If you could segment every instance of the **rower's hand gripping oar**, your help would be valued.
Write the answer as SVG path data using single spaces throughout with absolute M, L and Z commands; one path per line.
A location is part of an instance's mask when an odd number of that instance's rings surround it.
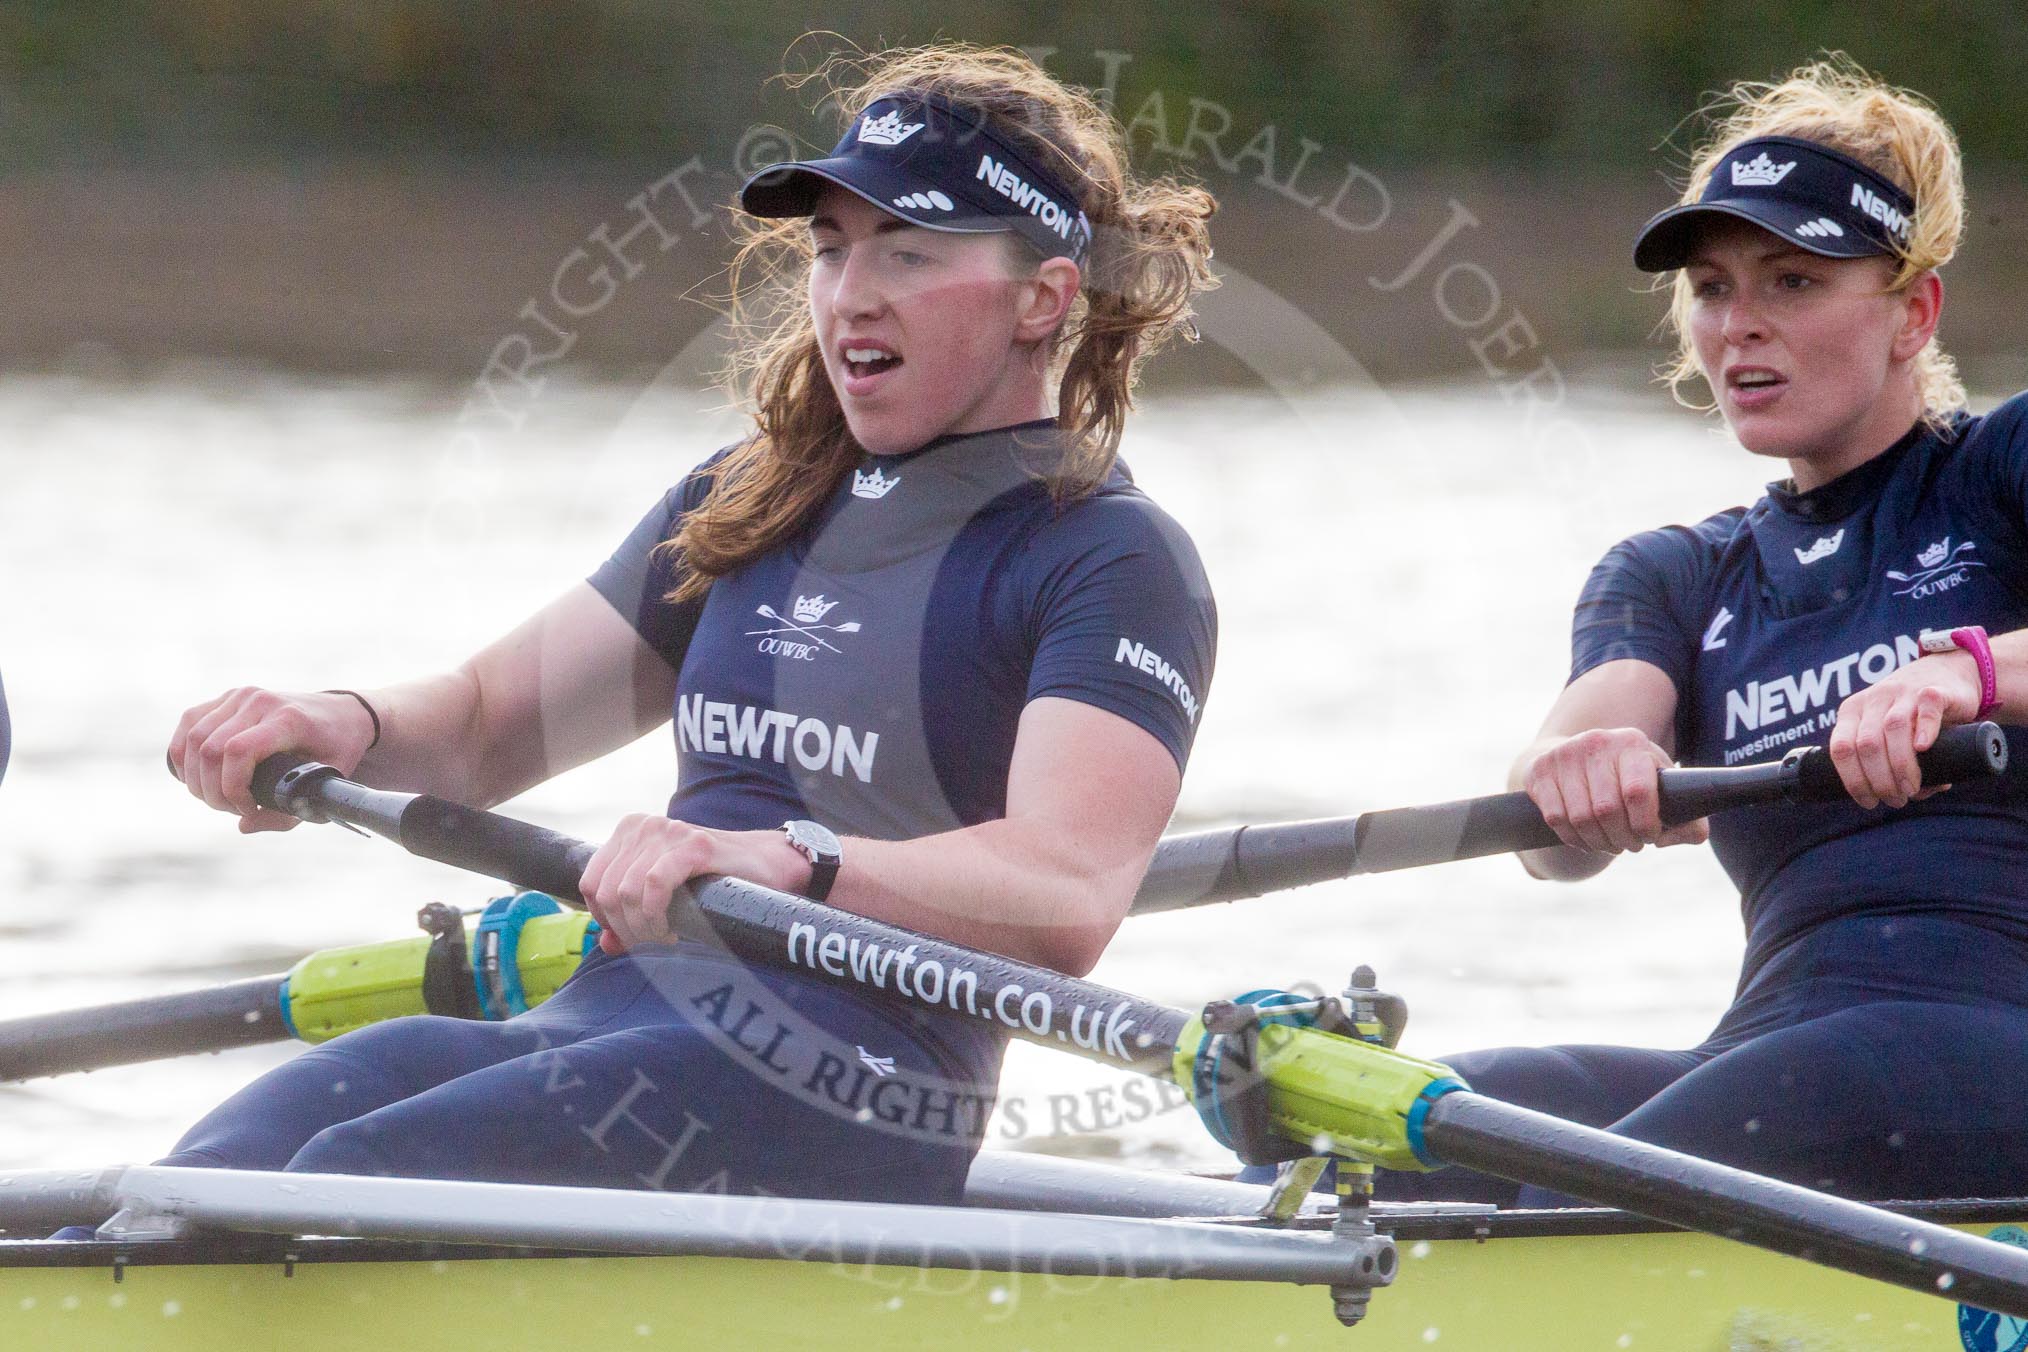
M 1158 847 L 1133 906 L 1134 915 L 1242 899 L 1275 891 L 1353 876 L 1553 846 L 1560 840 L 1525 793 L 1514 792 L 1432 805 L 1373 811 L 1355 817 L 1221 829 L 1167 838 Z M 1828 752 L 1814 746 L 1798 749 L 1780 761 L 1735 767 L 1666 769 L 1660 772 L 1660 817 L 1666 826 L 1676 826 L 1720 812 L 1777 802 L 1833 802 L 1847 796 Z M 1985 722 L 1946 729 L 1918 759 L 1925 786 L 1959 784 L 2000 775 L 2008 764 L 2007 736 L 1997 724 Z
M 1308 1024 L 1261 1020 L 1250 1046 L 1263 1114 L 1275 1133 L 1307 1150 L 1357 1163 L 1406 1168 L 1461 1165 L 2017 1317 L 2028 1318 L 2028 1252 L 1556 1119 L 1473 1093 L 1444 1067 L 1365 1039 L 1356 998 L 1351 1018 Z M 977 951 L 732 878 L 696 879 L 671 908 L 679 932 L 708 936 L 738 956 L 946 1015 L 983 1018 L 1020 1038 L 1179 1082 L 1205 1109 L 1225 1106 L 1220 1075 L 1200 1073 L 1200 1061 L 1223 1027 L 1246 1023 L 1242 1006 L 1217 1001 L 1200 1017 L 1000 955 Z M 571 899 L 591 846 L 534 826 L 422 796 L 378 791 L 345 780 L 327 767 L 269 762 L 255 776 L 257 798 L 310 820 L 343 820 L 398 841 L 412 851 L 517 882 L 547 881 Z M 1356 1252 L 1382 1264 L 1337 1286 L 1341 1317 L 1355 1317 L 1359 1291 L 1392 1279 L 1391 1256 L 1367 1243 Z M 870 948 L 911 956 L 909 965 L 853 961 Z

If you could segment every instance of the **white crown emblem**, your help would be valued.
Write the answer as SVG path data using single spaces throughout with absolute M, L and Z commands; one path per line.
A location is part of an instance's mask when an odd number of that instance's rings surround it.
M 1731 167 L 1732 183 L 1736 186 L 1775 186 L 1795 167 L 1795 162 L 1791 161 L 1776 165 L 1763 150 L 1754 160 L 1743 163 L 1735 162 Z
M 822 620 L 829 610 L 834 609 L 839 602 L 827 602 L 821 593 L 811 597 L 798 596 L 792 608 L 793 618 L 799 623 L 815 623 Z
M 1919 566 L 1926 569 L 1936 567 L 1944 562 L 1949 555 L 1949 537 L 1918 552 L 1917 559 Z
M 900 482 L 900 476 L 884 477 L 878 465 L 869 472 L 854 471 L 852 493 L 857 497 L 876 500 L 882 498 Z
M 1793 551 L 1799 563 L 1806 566 L 1836 553 L 1842 544 L 1846 531 L 1842 528 L 1833 534 L 1820 538 L 1805 550 L 1798 548 Z
M 923 128 L 923 123 L 904 123 L 897 110 L 892 110 L 880 118 L 862 116 L 857 138 L 859 142 L 889 146 L 898 145 Z

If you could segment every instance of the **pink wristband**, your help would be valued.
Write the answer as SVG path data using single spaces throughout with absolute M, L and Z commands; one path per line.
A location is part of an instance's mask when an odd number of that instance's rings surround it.
M 1996 667 L 1987 632 L 1980 626 L 1965 626 L 1950 631 L 1951 638 L 1958 648 L 1971 654 L 1979 671 L 1981 687 L 1980 704 L 1974 720 L 1981 720 L 1999 706 Z

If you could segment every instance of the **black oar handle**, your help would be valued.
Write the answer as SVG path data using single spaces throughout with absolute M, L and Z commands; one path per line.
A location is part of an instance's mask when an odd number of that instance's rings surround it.
M 1168 838 L 1158 848 L 1133 907 L 1136 914 L 1238 899 L 1357 874 L 1396 870 L 1552 846 L 1560 840 L 1525 793 L 1516 792 L 1444 803 L 1371 812 L 1358 817 L 1225 829 Z M 1844 796 L 1835 766 L 1821 747 L 1794 750 L 1783 760 L 1736 767 L 1671 769 L 1660 772 L 1660 813 L 1666 824 L 1677 825 L 1719 812 L 1778 801 L 1828 801 Z M 2008 764 L 2007 738 L 1999 726 L 1989 722 L 1947 729 L 1919 759 L 1925 784 L 1965 783 L 2001 774 Z
M 1917 755 L 1925 786 L 1950 785 L 1998 776 L 2006 770 L 2009 761 L 2008 742 L 2002 727 L 1989 721 L 1944 730 L 1930 749 Z M 1836 801 L 1847 796 L 1833 760 L 1822 748 L 1812 747 L 1791 754 L 1797 763 L 1796 797 L 1805 801 Z
M 389 833 L 413 853 L 582 905 L 578 884 L 596 849 L 594 845 L 548 829 L 424 794 L 400 796 L 398 815 L 392 820 L 351 821 L 374 829 L 391 828 Z M 323 791 L 336 784 L 351 787 L 335 768 L 285 753 L 262 760 L 256 767 L 250 785 L 257 804 L 313 820 L 331 820 L 331 804 L 323 800 Z
M 417 854 L 475 872 L 490 875 L 582 906 L 579 882 L 597 848 L 593 844 L 537 826 L 422 794 L 401 816 L 401 841 Z

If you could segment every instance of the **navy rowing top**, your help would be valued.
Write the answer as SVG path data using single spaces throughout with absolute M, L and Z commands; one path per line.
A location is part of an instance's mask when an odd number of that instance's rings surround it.
M 1610 660 L 1636 658 L 1665 670 L 1678 689 L 1677 754 L 1685 765 L 1728 765 L 1777 758 L 1796 746 L 1827 743 L 1842 698 L 1917 659 L 1920 633 L 1978 623 L 1995 635 L 2028 626 L 2028 395 L 2019 395 L 1982 417 L 1958 414 L 1941 433 L 1919 425 L 1883 454 L 1808 494 L 1774 484 L 1754 506 L 1636 535 L 1614 547 L 1590 574 L 1574 615 L 1572 680 Z M 1865 811 L 1848 802 L 1735 811 L 1712 819 L 1712 845 L 1741 894 L 1748 939 L 1745 981 L 1783 944 L 1832 917 L 1868 913 L 1947 912 L 2028 944 L 2028 896 L 2021 865 L 2028 856 L 2028 757 L 2017 757 L 2006 776 L 1892 810 Z
M 1216 619 L 1210 588 L 1189 537 L 1118 470 L 1093 496 L 1059 507 L 1035 475 L 1059 454 L 1054 422 L 938 439 L 909 454 L 864 457 L 796 540 L 717 580 L 703 600 L 675 606 L 661 599 L 680 580 L 669 550 L 656 551 L 707 493 L 722 451 L 670 490 L 589 580 L 680 676 L 673 714 L 680 772 L 669 815 L 724 830 L 769 828 L 809 816 L 844 834 L 892 840 L 918 837 L 1002 817 L 1018 718 L 1029 700 L 1054 695 L 1107 709 L 1151 733 L 1184 765 L 1212 674 Z

